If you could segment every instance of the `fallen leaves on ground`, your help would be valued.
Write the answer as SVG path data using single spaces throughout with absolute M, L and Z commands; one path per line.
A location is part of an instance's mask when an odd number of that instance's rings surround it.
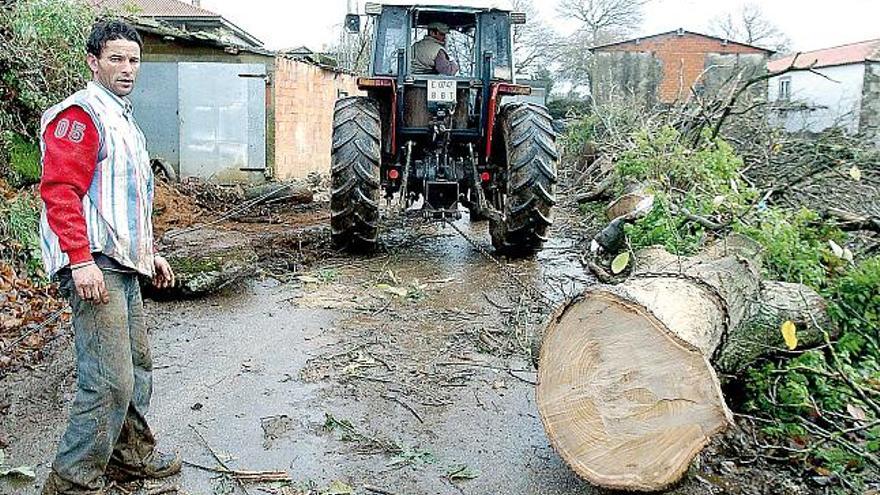
M 0 322 L 0 376 L 18 365 L 38 362 L 42 357 L 42 351 L 45 344 L 65 328 L 70 319 L 69 310 L 65 310 L 66 304 L 54 285 L 41 285 L 24 276 L 19 275 L 10 264 L 0 260 Z M 48 320 L 57 315 L 54 321 Z

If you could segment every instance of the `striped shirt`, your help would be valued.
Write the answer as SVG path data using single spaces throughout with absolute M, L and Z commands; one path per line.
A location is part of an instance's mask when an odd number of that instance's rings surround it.
M 75 126 L 55 122 L 57 117 L 72 107 L 78 107 L 84 110 L 97 128 L 99 145 L 95 167 L 88 188 L 81 197 L 82 214 L 84 218 L 90 252 L 106 255 L 123 266 L 148 276 L 154 275 L 152 227 L 153 178 L 144 136 L 134 120 L 130 102 L 113 94 L 98 83 L 90 82 L 87 87 L 47 110 L 41 119 L 41 146 L 44 168 L 47 160 L 46 130 L 52 125 L 54 138 L 65 137 L 75 141 Z M 50 276 L 71 263 L 70 256 L 62 249 L 59 237 L 64 232 L 56 232 L 50 220 L 45 201 L 41 218 L 41 244 L 44 266 Z M 45 197 L 45 187 L 40 187 Z

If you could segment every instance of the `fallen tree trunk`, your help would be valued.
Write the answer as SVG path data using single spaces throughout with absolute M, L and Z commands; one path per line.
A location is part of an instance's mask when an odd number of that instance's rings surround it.
M 649 491 L 661 490 L 678 481 L 713 434 L 723 431 L 733 420 L 723 398 L 717 372 L 734 373 L 763 355 L 783 347 L 779 326 L 786 320 L 812 324 L 799 326 L 798 338 L 805 345 L 819 344 L 824 337 L 813 321 L 823 326 L 828 323 L 823 300 L 812 290 L 799 284 L 761 283 L 759 247 L 752 240 L 734 235 L 693 257 L 677 257 L 657 247 L 639 252 L 632 276 L 620 285 L 596 285 L 559 308 L 546 327 L 539 360 L 537 402 L 549 439 L 564 460 L 583 478 L 604 488 Z
M 288 182 L 280 183 L 269 183 L 248 188 L 245 192 L 245 199 L 252 200 L 259 198 L 264 202 L 273 203 L 283 203 L 302 204 L 311 203 L 314 198 L 314 192 L 307 185 Z

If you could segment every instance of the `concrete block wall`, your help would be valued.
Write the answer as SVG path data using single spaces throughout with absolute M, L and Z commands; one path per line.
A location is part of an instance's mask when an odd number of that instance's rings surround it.
M 624 99 L 638 102 L 650 107 L 657 103 L 657 90 L 663 76 L 662 65 L 651 53 L 629 52 L 604 52 L 595 54 L 591 66 L 591 87 L 594 100 L 596 104 L 604 104 L 614 99 Z
M 357 88 L 355 76 L 328 70 L 306 62 L 282 58 L 277 58 L 274 77 L 275 129 L 275 157 L 274 176 L 280 180 L 307 177 L 310 172 L 330 173 L 330 151 L 332 135 L 332 118 L 335 101 L 342 94 L 354 95 L 361 94 Z

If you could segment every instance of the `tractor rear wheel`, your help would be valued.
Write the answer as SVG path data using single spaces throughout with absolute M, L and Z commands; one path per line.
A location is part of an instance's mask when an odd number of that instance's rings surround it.
M 547 238 L 547 232 L 552 223 L 552 208 L 556 202 L 555 191 L 557 172 L 558 153 L 555 143 L 556 135 L 552 127 L 552 119 L 544 107 L 528 103 L 513 103 L 503 107 L 497 120 L 507 159 L 507 178 L 501 205 L 497 205 L 503 213 L 502 220 L 490 222 L 490 232 L 494 248 L 501 253 L 514 256 L 520 256 L 532 254 L 539 250 Z
M 331 176 L 332 185 L 330 202 L 331 210 L 331 237 L 335 246 L 352 251 L 363 252 L 373 250 L 378 238 L 380 175 L 381 154 L 380 149 L 381 127 L 379 111 L 375 100 L 365 97 L 350 97 L 337 100 L 334 111 L 331 155 L 332 159 Z

